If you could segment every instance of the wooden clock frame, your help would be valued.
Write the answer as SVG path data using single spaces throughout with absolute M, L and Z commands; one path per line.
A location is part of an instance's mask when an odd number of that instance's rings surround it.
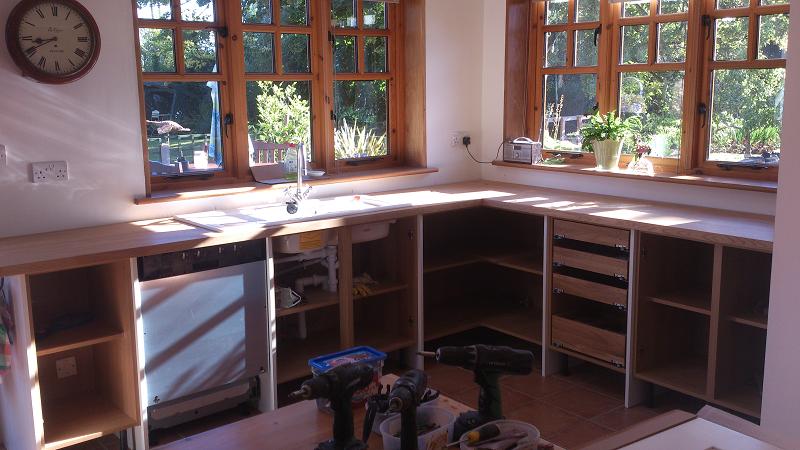
M 60 76 L 43 72 L 28 60 L 19 44 L 18 37 L 20 25 L 24 14 L 37 5 L 41 4 L 52 3 L 52 1 L 44 0 L 23 0 L 13 8 L 6 24 L 6 44 L 13 61 L 21 70 L 24 76 L 46 84 L 65 84 L 78 80 L 92 70 L 99 56 L 101 47 L 101 40 L 98 26 L 94 18 L 86 8 L 75 0 L 54 0 L 74 9 L 85 19 L 93 38 L 93 43 L 91 56 L 87 63 L 77 71 L 68 75 Z

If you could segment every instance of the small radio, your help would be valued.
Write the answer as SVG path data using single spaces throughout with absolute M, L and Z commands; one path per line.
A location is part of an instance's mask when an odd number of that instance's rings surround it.
M 529 164 L 533 164 L 537 162 L 541 159 L 541 155 L 542 147 L 541 143 L 537 142 L 525 137 L 520 137 L 518 138 L 503 144 L 503 161 L 508 162 Z

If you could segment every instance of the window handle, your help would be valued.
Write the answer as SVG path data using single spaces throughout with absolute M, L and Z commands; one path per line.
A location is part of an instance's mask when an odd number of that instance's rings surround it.
M 598 38 L 602 31 L 602 26 L 598 26 L 594 31 L 594 33 L 593 40 L 595 48 L 597 46 Z
M 706 40 L 710 38 L 711 34 L 712 24 L 712 20 L 710 16 L 711 15 L 703 15 L 702 18 L 702 23 L 705 28 L 706 26 Z
M 707 123 L 707 119 L 708 111 L 707 105 L 704 103 L 700 103 L 698 106 L 698 112 L 701 116 L 702 120 L 702 127 L 705 128 Z
M 233 123 L 233 117 L 232 113 L 227 113 L 224 118 L 223 125 L 224 123 L 225 130 L 225 134 L 226 138 L 229 137 L 229 131 L 230 127 Z

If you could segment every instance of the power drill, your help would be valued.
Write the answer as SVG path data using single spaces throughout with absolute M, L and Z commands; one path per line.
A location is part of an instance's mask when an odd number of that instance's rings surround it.
M 480 388 L 478 411 L 470 411 L 461 414 L 455 422 L 453 436 L 456 440 L 464 433 L 491 421 L 502 419 L 502 405 L 499 378 L 501 374 L 507 374 L 526 375 L 532 373 L 534 358 L 533 352 L 502 346 L 473 345 L 461 347 L 441 347 L 434 352 L 421 352 L 421 356 L 434 357 L 439 363 L 461 367 L 474 372 L 474 379 Z
M 298 390 L 293 392 L 288 396 L 292 399 L 301 399 L 310 400 L 320 398 L 329 399 L 334 412 L 333 439 L 319 444 L 315 449 L 319 450 L 367 450 L 367 445 L 356 438 L 354 432 L 352 401 L 353 394 L 360 389 L 364 388 L 372 382 L 374 375 L 373 368 L 364 364 L 351 363 L 339 366 L 304 382 Z
M 417 417 L 417 409 L 427 388 L 427 375 L 423 372 L 417 369 L 413 369 L 408 371 L 396 381 L 389 395 L 389 413 L 401 413 L 401 421 L 400 444 L 401 450 L 418 450 Z

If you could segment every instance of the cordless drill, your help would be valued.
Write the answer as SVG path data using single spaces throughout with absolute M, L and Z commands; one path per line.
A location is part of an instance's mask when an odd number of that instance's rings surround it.
M 532 373 L 534 357 L 532 352 L 503 346 L 473 345 L 461 347 L 441 347 L 434 352 L 421 352 L 422 356 L 434 357 L 439 363 L 461 367 L 474 372 L 474 379 L 480 388 L 478 403 L 478 411 L 471 411 L 463 413 L 456 420 L 453 437 L 456 439 L 466 432 L 491 421 L 502 419 L 502 405 L 499 378 L 501 374 L 507 374 L 526 375 Z
M 427 375 L 423 372 L 417 369 L 413 369 L 408 371 L 395 382 L 389 395 L 389 413 L 401 413 L 401 421 L 400 444 L 401 450 L 418 450 L 417 419 L 417 409 L 427 388 Z
M 321 398 L 330 400 L 332 409 L 334 410 L 333 439 L 319 444 L 316 450 L 363 450 L 367 448 L 366 444 L 357 439 L 354 435 L 353 413 L 351 404 L 353 395 L 358 390 L 366 387 L 372 382 L 374 375 L 373 368 L 364 364 L 352 363 L 339 366 L 304 382 L 299 389 L 288 396 L 292 399 L 302 399 L 309 400 Z

